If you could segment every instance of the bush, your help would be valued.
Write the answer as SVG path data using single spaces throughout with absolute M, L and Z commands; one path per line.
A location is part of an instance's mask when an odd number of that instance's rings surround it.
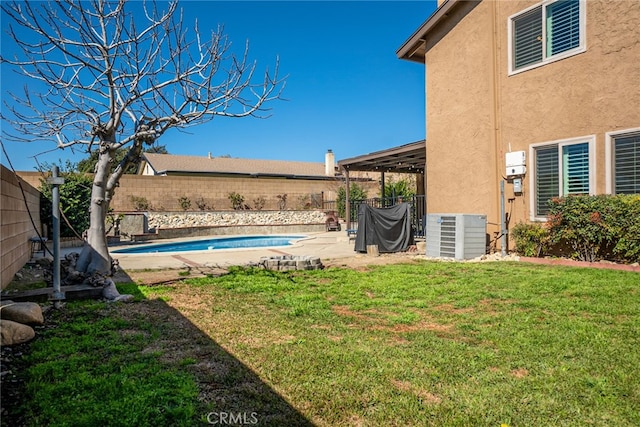
M 278 195 L 276 196 L 278 200 L 278 206 L 279 210 L 285 210 L 286 208 L 288 195 L 286 193 L 284 194 Z
M 512 229 L 511 234 L 515 242 L 515 249 L 518 254 L 529 257 L 539 257 L 544 255 L 549 245 L 549 234 L 547 229 L 541 223 L 518 223 Z
M 261 196 L 260 196 L 253 200 L 255 210 L 262 210 L 264 207 L 266 203 L 266 201 L 265 197 Z
M 345 186 L 338 189 L 336 203 L 339 217 L 345 218 L 346 192 Z M 350 185 L 350 201 L 363 200 L 367 199 L 367 192 L 361 187 L 357 184 L 353 183 L 355 184 Z M 352 211 L 351 214 L 352 220 L 357 220 L 357 212 Z
M 228 194 L 228 198 L 230 201 L 233 209 L 236 210 L 240 210 L 245 209 L 245 202 L 244 204 L 245 198 L 241 194 L 234 192 L 232 192 Z
M 210 207 L 204 198 L 201 197 L 195 200 L 196 205 L 200 211 L 204 211 L 211 208 Z
M 90 217 L 89 212 L 91 197 L 92 178 L 88 175 L 79 173 L 67 172 L 63 172 L 64 183 L 59 186 L 60 206 L 62 213 L 60 220 L 60 235 L 63 237 L 73 237 L 81 234 L 90 227 Z M 51 186 L 44 181 L 42 181 L 40 189 L 42 195 L 41 202 L 41 219 L 52 231 L 52 199 Z
M 191 201 L 188 197 L 184 196 L 179 198 L 178 197 L 178 202 L 182 210 L 185 211 L 189 210 L 191 206 Z
M 135 211 L 146 211 L 150 209 L 150 205 L 148 201 L 145 197 L 141 196 L 130 196 L 130 200 L 132 203 Z
M 597 196 L 577 195 L 553 199 L 549 202 L 550 210 L 547 224 L 551 243 L 558 245 L 566 245 L 572 250 L 570 257 L 585 261 L 595 261 L 601 259 L 630 262 L 638 262 L 640 258 L 640 195 L 601 195 Z

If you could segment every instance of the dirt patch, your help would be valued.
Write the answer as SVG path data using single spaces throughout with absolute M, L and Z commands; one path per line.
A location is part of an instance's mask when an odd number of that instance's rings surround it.
M 402 381 L 393 379 L 391 382 L 393 386 L 402 391 L 411 393 L 422 400 L 422 403 L 432 405 L 441 403 L 442 398 L 434 394 L 427 391 L 414 386 L 408 381 Z
M 352 324 L 351 327 L 363 327 L 367 329 L 381 331 L 396 333 L 402 333 L 428 330 L 436 333 L 440 336 L 449 336 L 455 333 L 455 328 L 453 325 L 437 323 L 433 321 L 421 320 L 414 323 L 406 324 L 402 323 L 398 324 L 390 324 L 390 318 L 395 313 L 389 312 L 385 312 L 373 309 L 360 311 L 353 311 L 347 306 L 342 306 L 336 305 L 332 307 L 333 312 L 341 316 L 348 317 L 356 321 L 358 324 Z M 426 316 L 421 313 L 421 317 Z
M 425 259 L 423 255 L 418 255 L 414 252 L 400 252 L 398 253 L 381 254 L 378 256 L 372 256 L 364 254 L 360 254 L 348 257 L 324 260 L 323 261 L 325 268 L 336 267 L 348 268 L 360 271 L 367 271 L 369 266 L 385 265 L 403 263 L 414 263 L 421 259 Z
M 528 376 L 529 374 L 528 370 L 525 368 L 517 368 L 519 369 L 515 369 L 510 372 L 511 375 L 516 378 L 523 378 Z

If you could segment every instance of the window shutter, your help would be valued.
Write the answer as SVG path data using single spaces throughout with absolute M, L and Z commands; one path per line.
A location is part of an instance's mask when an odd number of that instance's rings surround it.
M 640 194 L 640 133 L 634 135 L 615 139 L 614 152 L 615 194 Z
M 546 10 L 546 37 L 547 42 L 546 55 L 551 56 L 570 50 L 580 45 L 580 4 L 579 0 L 560 0 L 548 6 Z
M 563 164 L 563 195 L 574 194 L 589 194 L 589 143 L 582 143 L 563 146 L 562 150 Z
M 538 7 L 524 14 L 519 16 L 513 20 L 514 42 L 514 70 L 528 65 L 542 61 L 543 54 L 542 45 L 542 8 Z
M 535 169 L 536 191 L 536 216 L 544 216 L 549 212 L 548 200 L 559 196 L 559 179 L 558 166 L 559 162 L 558 155 L 558 146 L 554 146 L 546 148 L 540 148 L 536 149 Z

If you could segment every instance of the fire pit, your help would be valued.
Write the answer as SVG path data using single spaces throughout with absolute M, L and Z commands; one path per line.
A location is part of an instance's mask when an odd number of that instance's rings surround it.
M 266 269 L 280 271 L 303 270 L 312 270 L 323 269 L 324 267 L 319 257 L 310 256 L 288 255 L 279 256 L 262 257 L 259 264 Z

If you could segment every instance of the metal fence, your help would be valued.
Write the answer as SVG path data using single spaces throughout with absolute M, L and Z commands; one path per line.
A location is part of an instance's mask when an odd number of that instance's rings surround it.
M 425 195 L 417 195 L 410 197 L 396 197 L 376 198 L 357 200 L 351 200 L 350 203 L 351 229 L 357 228 L 359 206 L 364 203 L 372 207 L 379 208 L 391 207 L 399 203 L 405 202 L 411 204 L 411 226 L 415 237 L 424 237 L 426 232 L 426 223 L 425 219 L 426 213 Z

